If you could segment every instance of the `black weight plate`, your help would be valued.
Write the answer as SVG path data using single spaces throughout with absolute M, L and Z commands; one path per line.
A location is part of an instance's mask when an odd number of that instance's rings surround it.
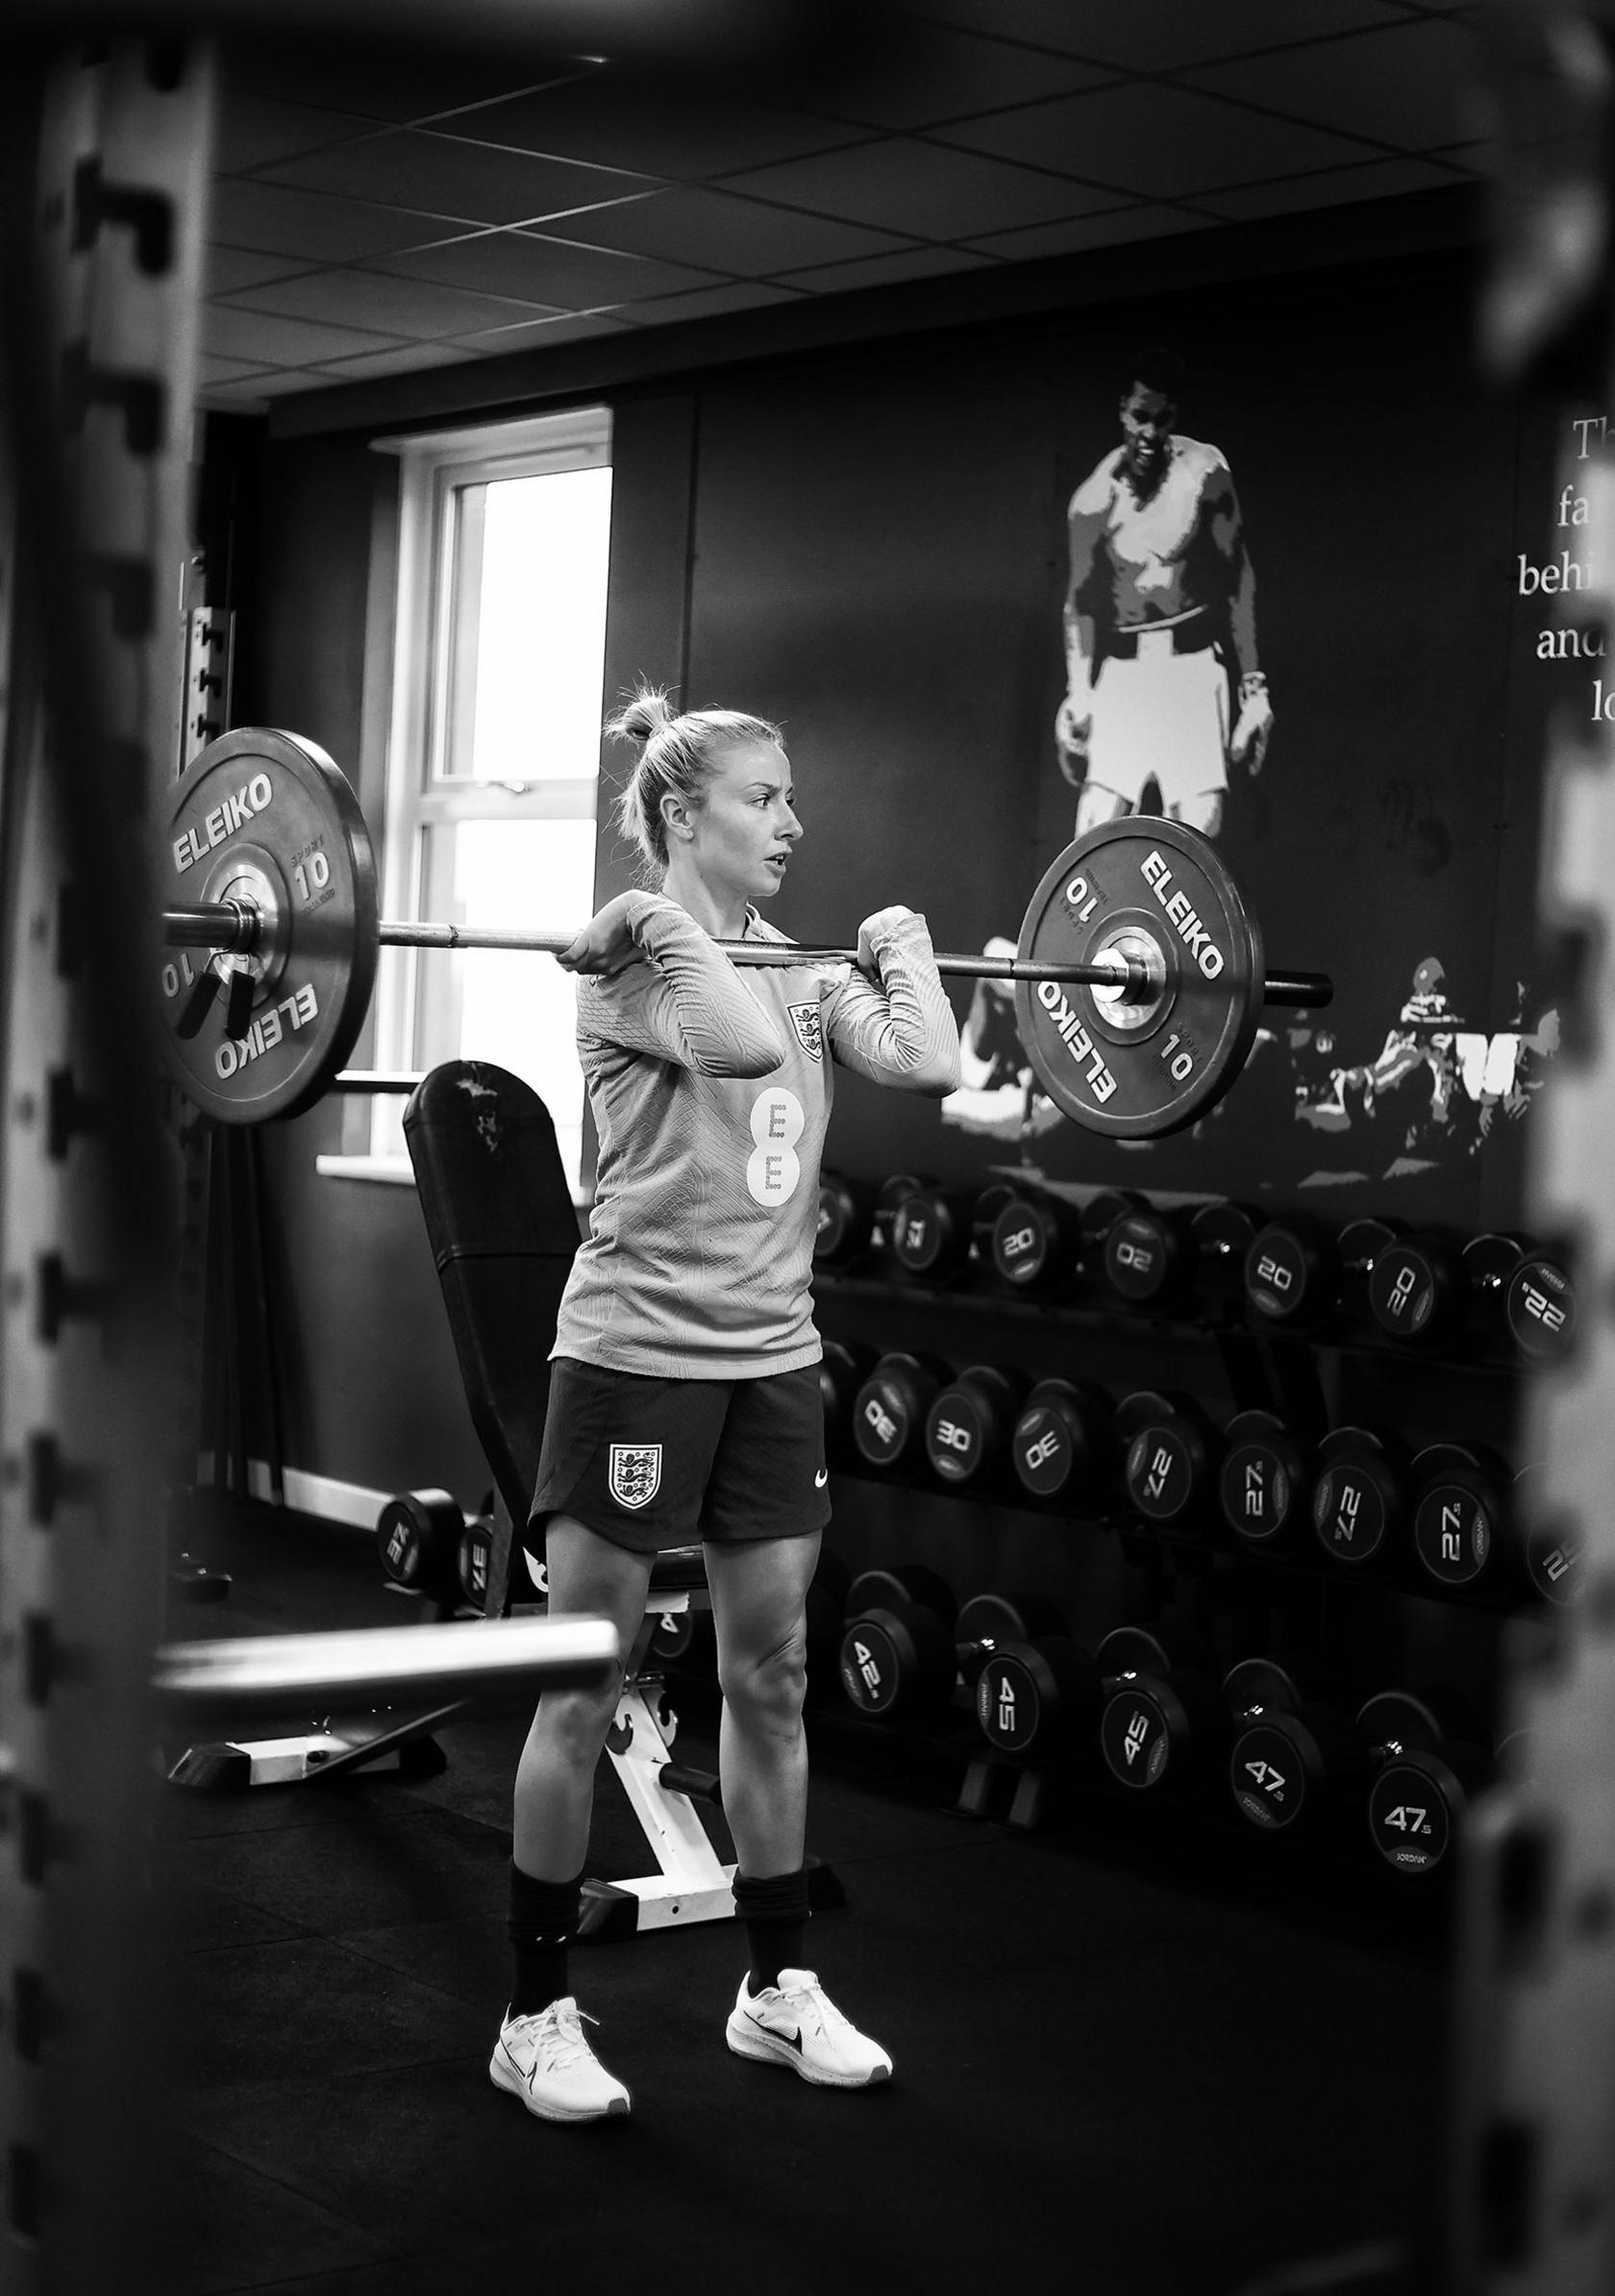
M 1521 1261 L 1509 1278 L 1504 1296 L 1505 1320 L 1512 1337 L 1523 1353 L 1536 1360 L 1551 1360 L 1568 1352 L 1575 1333 L 1576 1302 L 1573 1287 L 1560 1268 L 1541 1255 L 1533 1254 Z
M 1367 1816 L 1370 1835 L 1379 1853 L 1396 1870 L 1411 1872 L 1429 1871 L 1441 1864 L 1451 1845 L 1454 1816 L 1441 1787 L 1425 1766 L 1393 1759 L 1377 1771 L 1368 1798 Z
M 1100 1732 L 1102 1753 L 1108 1769 L 1117 1782 L 1138 1791 L 1158 1787 L 1167 1770 L 1172 1751 L 1169 1721 L 1154 1692 L 1130 1687 L 1110 1697 L 1103 1712 Z
M 1090 830 L 1068 847 L 1042 878 L 1026 912 L 1018 946 L 1019 956 L 1052 964 L 1091 962 L 1127 935 L 1155 945 L 1164 963 L 1163 988 L 1150 1005 L 1126 1007 L 1101 1002 L 1089 983 L 1016 982 L 1018 1028 L 1030 1059 L 1052 1100 L 1083 1128 L 1125 1138 L 1155 1137 L 1189 1125 L 1227 1090 L 1242 1068 L 1255 1038 L 1262 999 L 1263 964 L 1259 932 L 1213 846 L 1195 832 L 1168 819 L 1133 817 Z
M 297 1115 L 319 1099 L 349 1057 L 368 1008 L 377 962 L 378 894 L 373 851 L 356 797 L 338 768 L 316 745 L 283 731 L 245 728 L 224 735 L 204 750 L 175 786 L 158 881 L 164 908 L 201 905 L 236 895 L 254 900 L 273 919 L 256 972 L 249 1027 L 238 1042 L 224 1035 L 225 998 L 221 991 L 194 1035 L 182 1038 L 176 1027 L 204 971 L 232 965 L 201 949 L 169 950 L 162 974 L 165 1055 L 179 1085 L 199 1109 L 222 1123 L 240 1124 Z
M 1230 1759 L 1230 1782 L 1235 1802 L 1245 1818 L 1262 1830 L 1280 1831 L 1298 1822 L 1304 1807 L 1307 1786 L 1304 1762 L 1292 1735 L 1277 1723 L 1262 1720 L 1240 1733 Z

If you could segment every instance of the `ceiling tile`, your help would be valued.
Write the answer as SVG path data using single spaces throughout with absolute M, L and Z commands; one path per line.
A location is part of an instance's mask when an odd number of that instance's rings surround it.
M 859 138 L 858 128 L 758 105 L 709 86 L 697 88 L 609 71 L 583 85 L 541 90 L 468 111 L 438 123 L 443 132 L 509 147 L 686 182 L 816 151 Z
M 232 298 L 233 307 L 339 324 L 344 322 L 393 336 L 440 336 L 464 334 L 481 328 L 535 315 L 536 297 L 520 302 L 469 293 L 455 287 L 359 269 L 322 270 L 249 290 Z M 537 306 L 539 312 L 555 307 Z
M 941 132 L 948 140 L 1058 169 L 1144 197 L 1173 199 L 1214 185 L 1303 172 L 1371 156 L 1362 143 L 1300 124 L 1267 117 L 1202 93 L 1158 84 L 1130 82 Z
M 335 380 L 376 379 L 392 374 L 420 371 L 465 361 L 475 355 L 458 346 L 441 343 L 420 343 L 388 351 L 371 352 L 357 357 L 324 362 L 319 371 Z
M 1176 208 L 1154 203 L 1113 210 L 1065 223 L 992 235 L 971 243 L 983 253 L 1010 261 L 1029 261 L 1144 239 L 1173 235 L 1205 227 L 1204 220 Z
M 303 259 L 292 256 L 265 254 L 255 251 L 211 245 L 204 249 L 204 292 L 208 297 L 225 295 L 293 274 L 305 266 Z
M 1209 90 L 1410 151 L 1450 142 L 1474 133 L 1475 122 L 1468 110 L 1478 72 L 1476 45 L 1466 26 L 1428 20 L 1270 56 L 1197 69 L 1185 76 Z
M 213 167 L 219 173 L 240 173 L 344 139 L 375 132 L 373 120 L 309 106 L 225 92 L 221 96 L 214 137 Z
M 209 237 L 231 247 L 299 257 L 314 261 L 335 262 L 393 251 L 449 235 L 455 219 L 326 196 L 255 180 L 215 178 L 211 187 Z
M 783 275 L 783 283 L 814 294 L 848 291 L 981 268 L 988 263 L 989 258 L 952 247 L 932 246 L 862 259 L 851 262 L 819 266 Z
M 253 360 L 267 366 L 283 367 L 385 348 L 383 337 L 355 330 L 311 324 L 267 313 L 210 305 L 202 311 L 201 347 L 217 356 Z
M 236 381 L 264 371 L 260 362 L 225 358 L 203 352 L 198 358 L 198 373 L 200 381 L 205 384 Z
M 576 310 L 711 284 L 712 270 L 667 263 L 614 250 L 582 246 L 539 235 L 499 231 L 461 237 L 377 259 L 367 268 Z
M 509 56 L 441 45 L 429 55 L 370 40 L 346 44 L 298 37 L 283 43 L 227 44 L 223 76 L 228 92 L 296 102 L 384 122 L 405 123 L 509 93 L 520 88 L 586 76 L 589 68 L 578 59 L 530 59 L 515 71 Z
M 570 219 L 567 237 L 748 276 L 770 275 L 808 264 L 887 251 L 904 243 L 897 235 L 769 206 L 723 191 L 683 187 Z
M 241 389 L 263 401 L 329 386 L 329 381 L 316 366 L 300 366 L 262 375 L 241 385 Z
M 1451 171 L 1415 158 L 1394 158 L 1354 167 L 1205 194 L 1203 205 L 1212 213 L 1232 222 L 1452 185 L 1455 179 Z
M 726 189 L 933 239 L 956 239 L 992 230 L 1056 220 L 1101 203 L 1063 179 L 930 142 L 894 136 L 828 156 L 754 171 L 729 180 Z
M 626 332 L 626 322 L 614 314 L 606 312 L 574 313 L 547 322 L 533 322 L 497 330 L 488 330 L 460 338 L 463 347 L 482 354 L 496 355 L 559 346 L 565 343 Z
M 1000 36 L 1108 65 L 1147 72 L 1170 72 L 1191 62 L 1265 49 L 1296 40 L 1299 33 L 1309 37 L 1403 21 L 1406 11 L 1380 0 L 990 0 L 990 29 Z M 926 14 L 981 30 L 984 12 L 982 0 L 922 0 Z
M 405 204 L 472 223 L 506 224 L 561 214 L 656 187 L 652 179 L 522 152 L 507 151 L 432 132 L 398 129 L 380 133 L 273 167 L 258 178 L 384 204 Z
M 752 281 L 693 290 L 683 294 L 652 298 L 620 307 L 618 316 L 634 324 L 655 325 L 719 316 L 774 304 L 802 300 L 786 286 L 764 281 Z
M 813 97 L 828 114 L 872 126 L 895 130 L 920 128 L 939 121 L 1050 97 L 1098 84 L 1106 69 L 988 35 L 1001 28 L 996 8 L 978 8 L 978 30 L 966 30 L 941 23 L 908 21 L 883 45 L 871 64 Z

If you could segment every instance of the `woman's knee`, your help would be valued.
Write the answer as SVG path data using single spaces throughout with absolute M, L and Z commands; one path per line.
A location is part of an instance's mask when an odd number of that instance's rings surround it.
M 546 1691 L 540 1701 L 531 1740 L 534 1752 L 577 1765 L 592 1765 L 597 1760 L 616 1712 L 618 1690 L 614 1683 L 602 1688 Z
M 807 1677 L 807 1649 L 804 1630 L 797 1624 L 775 1645 L 760 1652 L 730 1653 L 720 1658 L 719 1684 L 726 1702 L 737 1716 L 779 1725 L 791 1725 L 800 1718 L 805 1699 Z

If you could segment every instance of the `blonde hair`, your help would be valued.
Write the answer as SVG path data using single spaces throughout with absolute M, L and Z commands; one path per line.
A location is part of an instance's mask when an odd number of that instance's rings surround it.
M 605 723 L 606 734 L 643 745 L 616 802 L 615 817 L 620 835 L 637 846 L 652 871 L 664 871 L 668 861 L 665 825 L 661 813 L 662 797 L 672 793 L 690 805 L 697 804 L 724 749 L 740 743 L 760 742 L 783 747 L 780 728 L 753 715 L 719 708 L 675 713 L 664 690 L 641 686 L 619 713 Z

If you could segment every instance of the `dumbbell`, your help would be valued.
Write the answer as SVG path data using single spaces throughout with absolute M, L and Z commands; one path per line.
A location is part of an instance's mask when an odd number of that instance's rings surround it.
M 1057 1198 L 1016 1189 L 997 1210 L 986 1250 L 997 1277 L 1017 1292 L 1045 1295 L 1060 1292 L 1073 1282 L 1081 1266 L 1083 1247 L 1080 1215 Z
M 1238 1413 L 1225 1427 L 1217 1488 L 1220 1513 L 1229 1529 L 1246 1549 L 1271 1554 L 1291 1551 L 1303 1538 L 1309 1518 L 1312 1468 L 1311 1454 L 1276 1413 L 1257 1409 Z
M 1099 1733 L 1101 1753 L 1108 1770 L 1119 1784 L 1138 1792 L 1155 1792 L 1190 1785 L 1228 1741 L 1229 1717 L 1205 1651 L 1192 1640 L 1161 1627 L 1123 1626 L 1106 1634 L 1093 1656 L 1104 1698 Z
M 1400 1232 L 1391 1222 L 1360 1218 L 1334 1232 L 1307 1215 L 1296 1214 L 1269 1223 L 1257 1231 L 1248 1247 L 1242 1269 L 1246 1307 L 1254 1323 L 1286 1335 L 1308 1335 L 1318 1330 L 1340 1308 L 1349 1315 L 1366 1306 L 1366 1282 L 1377 1256 Z
M 1012 1432 L 1010 1449 L 1014 1474 L 1025 1491 L 1040 1499 L 1076 1507 L 1101 1498 L 1113 1473 L 1117 1457 L 1114 1411 L 1109 1395 L 1096 1384 L 1054 1378 L 1040 1382 L 1030 1393 Z
M 929 1184 L 915 1185 L 898 1202 L 890 1218 L 889 1251 L 899 1272 L 911 1280 L 931 1285 L 943 1285 L 958 1277 L 968 1265 L 974 1246 L 988 1253 L 994 1222 L 1012 1191 L 1004 1183 L 993 1183 L 981 1191 L 947 1190 Z
M 1380 1331 L 1411 1346 L 1435 1349 L 1456 1338 L 1469 1317 L 1472 1292 L 1462 1247 L 1451 1237 L 1434 1232 L 1395 1236 L 1376 1255 L 1366 1282 L 1369 1313 Z M 1495 1249 L 1495 1239 L 1487 1239 L 1488 1249 Z
M 1574 1341 L 1576 1319 L 1576 1295 L 1570 1279 L 1559 1260 L 1540 1251 L 1527 1251 L 1510 1271 L 1503 1295 L 1503 1321 L 1518 1350 L 1532 1361 L 1554 1361 L 1567 1354 Z
M 426 1595 L 442 1604 L 458 1606 L 463 1597 L 460 1577 L 460 1548 L 465 1520 L 459 1503 L 444 1490 L 430 1488 L 395 1494 L 386 1501 L 378 1518 L 375 1535 L 379 1560 L 387 1582 L 407 1592 Z
M 832 1172 L 824 1172 L 820 1179 L 813 1260 L 816 1267 L 841 1271 L 857 1265 L 869 1252 L 875 1211 L 875 1197 L 866 1184 Z
M 1278 1659 L 1249 1659 L 1236 1665 L 1223 1682 L 1234 1730 L 1227 1775 L 1235 1805 L 1250 1823 L 1264 1831 L 1289 1831 L 1317 1815 L 1365 1780 L 1369 1760 L 1364 1742 L 1344 1715 L 1326 1701 L 1306 1697 L 1294 1667 Z
M 1011 1442 L 1029 1385 L 1021 1375 L 991 1365 L 976 1365 L 962 1370 L 934 1395 L 925 1420 L 925 1450 L 932 1469 L 941 1480 L 957 1489 L 989 1490 L 1009 1477 Z
M 1484 1584 L 1510 1592 L 1516 1591 L 1519 1558 L 1513 1540 L 1508 1501 L 1513 1482 L 1505 1466 L 1479 1444 L 1438 1444 L 1424 1447 L 1413 1459 L 1412 1543 L 1416 1560 L 1427 1577 L 1446 1590 L 1461 1590 Z
M 818 1374 L 824 1413 L 827 1459 L 832 1463 L 845 1460 L 854 1449 L 853 1437 L 854 1415 L 858 1393 L 874 1369 L 876 1358 L 873 1350 L 863 1345 L 825 1342 Z
M 1189 1397 L 1141 1390 L 1122 1399 L 1114 1422 L 1124 1450 L 1123 1478 L 1127 1497 L 1132 1509 L 1154 1527 L 1172 1531 L 1196 1530 L 1206 1518 L 1216 1479 L 1218 1437 L 1209 1418 Z
M 1384 1568 L 1396 1561 L 1408 1516 L 1410 1497 L 1410 1463 L 1405 1445 L 1393 1434 L 1349 1424 L 1329 1433 L 1319 1445 L 1317 1474 L 1312 1496 L 1312 1524 L 1317 1541 L 1334 1563 L 1366 1573 Z
M 465 1522 L 460 1536 L 457 1553 L 457 1579 L 461 1601 L 480 1611 L 485 1609 L 492 1557 L 494 1532 L 491 1494 L 482 1512 Z
M 944 1580 L 921 1565 L 864 1571 L 850 1586 L 837 1666 L 848 1701 L 863 1716 L 883 1720 L 896 1716 L 922 1717 L 938 1714 L 951 1700 L 957 1670 L 954 1635 L 956 1605 Z
M 1240 1320 L 1244 1309 L 1244 1270 L 1247 1254 L 1257 1231 L 1257 1221 L 1245 1206 L 1226 1198 L 1197 1207 L 1190 1220 L 1190 1241 L 1194 1264 L 1195 1286 L 1201 1307 L 1219 1322 Z
M 1379 1854 L 1396 1872 L 1415 1874 L 1433 1871 L 1448 1858 L 1463 1810 L 1491 1775 L 1496 1765 L 1469 1718 L 1444 1711 L 1438 1694 L 1418 1695 L 1401 1691 L 1378 1693 L 1357 1714 L 1357 1730 L 1366 1744 L 1373 1774 L 1365 1805 L 1369 1834 Z
M 996 1752 L 1019 1758 L 1068 1748 L 1089 1733 L 1100 1707 L 1100 1679 L 1093 1656 L 1072 1637 L 1056 1606 L 1037 1599 L 987 1596 L 967 1603 L 957 1621 L 961 1641 L 968 1636 L 981 1653 L 974 1690 L 976 1718 L 985 1741 Z M 984 1606 L 998 1606 L 996 1618 Z
M 917 1470 L 925 1461 L 925 1431 L 931 1405 L 953 1375 L 948 1367 L 933 1358 L 895 1350 L 880 1357 L 856 1395 L 853 1413 L 853 1439 L 858 1456 L 867 1466 L 882 1471 Z
M 1578 1601 L 1582 1591 L 1584 1543 L 1575 1524 L 1550 1511 L 1545 1493 L 1546 1470 L 1539 1462 L 1523 1467 L 1515 1476 L 1509 1513 L 1516 1527 L 1521 1560 L 1532 1592 L 1553 1606 L 1567 1608 Z

